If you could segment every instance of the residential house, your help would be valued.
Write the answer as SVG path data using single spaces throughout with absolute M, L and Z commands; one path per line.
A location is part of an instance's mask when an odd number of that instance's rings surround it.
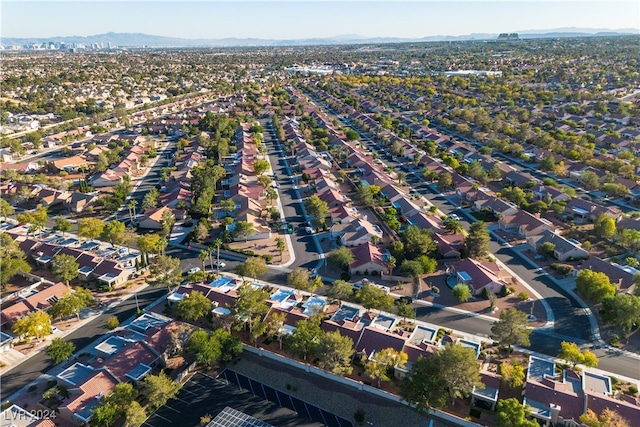
M 162 223 L 162 218 L 165 212 L 169 212 L 173 217 L 173 213 L 171 209 L 165 206 L 161 207 L 147 210 L 144 214 L 144 218 L 139 222 L 138 226 L 139 228 L 148 229 L 160 230 L 163 228 Z
M 526 238 L 540 234 L 546 230 L 555 232 L 555 228 L 552 223 L 545 219 L 541 218 L 523 210 L 518 210 L 517 214 L 501 217 L 498 222 L 499 229 L 515 232 L 520 236 Z
M 123 170 L 108 169 L 97 176 L 92 178 L 89 182 L 90 185 L 96 188 L 109 187 L 113 187 L 124 179 L 124 176 L 130 175 L 130 173 Z
M 354 256 L 354 261 L 349 266 L 349 273 L 352 274 L 377 275 L 387 271 L 388 267 L 383 259 L 383 255 L 381 248 L 368 241 L 365 243 L 350 249 Z
M 81 213 L 88 207 L 94 203 L 98 200 L 98 196 L 94 194 L 88 194 L 73 192 L 70 197 L 65 200 L 63 204 L 65 208 L 71 212 L 76 213 Z
M 111 287 L 115 287 L 127 281 L 132 274 L 132 270 L 128 270 L 122 267 L 120 263 L 113 260 L 105 259 L 97 265 L 93 270 L 91 274 L 95 279 Z
M 532 188 L 531 190 L 535 198 L 539 200 L 554 202 L 563 202 L 567 201 L 571 199 L 571 197 L 565 193 L 554 187 L 542 185 L 540 185 Z
M 139 381 L 150 372 L 160 359 L 160 356 L 143 341 L 130 342 L 118 337 L 112 337 L 107 340 L 118 339 L 126 342 L 121 347 L 110 345 L 108 346 L 117 348 L 116 353 L 105 360 L 101 357 L 97 358 L 91 365 L 97 370 L 102 368 L 107 370 L 112 375 L 120 382 Z
M 530 408 L 531 416 L 543 425 L 580 426 L 579 418 L 584 412 L 584 395 L 580 381 L 573 371 L 564 371 L 562 378 L 557 378 L 555 372 L 555 362 L 530 356 L 524 392 L 523 404 Z
M 436 243 L 436 248 L 439 254 L 444 258 L 460 258 L 464 248 L 465 240 L 464 235 L 460 234 L 446 234 L 434 233 L 433 238 Z
M 629 266 L 622 266 L 616 263 L 611 263 L 598 257 L 593 256 L 576 267 L 575 273 L 576 275 L 582 270 L 588 269 L 597 272 L 604 273 L 609 279 L 611 283 L 615 284 L 618 291 L 621 292 L 628 292 L 633 285 L 633 279 L 638 270 Z
M 553 256 L 559 261 L 564 262 L 568 260 L 587 259 L 589 256 L 589 252 L 581 247 L 581 244 L 573 239 L 569 240 L 549 230 L 545 230 L 541 234 L 528 237 L 527 240 L 527 244 L 535 253 L 543 243 L 550 243 L 554 245 Z
M 48 161 L 47 163 L 49 170 L 56 173 L 61 171 L 70 172 L 75 172 L 81 169 L 89 166 L 89 162 L 84 157 L 79 155 L 75 155 L 75 156 L 64 158 L 58 160 Z
M 506 174 L 504 178 L 508 185 L 516 187 L 525 188 L 532 183 L 534 184 L 540 182 L 540 180 L 534 177 L 528 172 L 523 172 L 511 171 Z
M 499 218 L 516 214 L 519 210 L 517 206 L 513 203 L 493 196 L 481 196 L 473 203 L 472 210 L 478 211 L 487 210 Z
M 374 235 L 377 240 L 382 239 L 383 233 L 379 226 L 368 221 L 369 220 L 364 216 L 349 223 L 343 224 L 333 224 L 330 229 L 331 239 L 340 238 L 340 243 L 345 246 L 357 246 L 366 243 L 371 242 Z
M 86 425 L 93 417 L 95 408 L 99 405 L 103 398 L 114 390 L 118 380 L 106 370 L 98 370 L 83 382 L 78 384 L 72 384 L 76 387 L 68 388 L 69 396 L 59 408 L 59 415 L 65 420 L 75 425 Z
M 503 286 L 507 285 L 506 281 L 500 277 L 500 268 L 495 262 L 481 262 L 468 258 L 455 262 L 446 264 L 449 278 L 455 278 L 456 283 L 463 283 L 471 288 L 473 295 L 481 295 L 485 289 L 494 294 L 499 294 Z
M 606 207 L 594 202 L 579 198 L 574 198 L 569 201 L 565 207 L 565 214 L 573 219 L 576 223 L 581 223 L 589 221 L 593 222 L 597 217 L 601 213 L 609 217 L 616 219 L 620 217 L 623 213 L 617 207 Z

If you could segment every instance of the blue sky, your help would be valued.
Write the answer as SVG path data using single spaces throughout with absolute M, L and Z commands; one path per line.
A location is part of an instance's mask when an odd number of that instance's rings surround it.
M 135 32 L 174 37 L 195 38 L 253 37 L 282 39 L 324 37 L 353 34 L 369 37 L 418 37 L 438 35 L 464 35 L 474 33 L 495 33 L 572 27 L 613 29 L 630 28 L 640 29 L 640 1 L 551 1 L 547 0 L 515 1 L 450 0 L 446 1 L 417 0 L 400 2 L 367 0 L 342 2 L 325 0 L 269 1 L 219 1 L 215 0 L 187 1 L 55 1 L 1 0 L 1 37 L 23 37 L 84 36 L 110 32 Z

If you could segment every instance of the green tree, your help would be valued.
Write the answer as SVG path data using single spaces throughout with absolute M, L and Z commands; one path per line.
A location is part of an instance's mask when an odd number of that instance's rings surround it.
M 78 236 L 82 238 L 92 239 L 96 239 L 102 234 L 105 224 L 102 220 L 94 218 L 83 218 L 78 220 Z
M 16 275 L 19 273 L 27 273 L 31 271 L 31 267 L 26 260 L 26 255 L 20 248 L 18 244 L 10 235 L 5 232 L 0 232 L 0 285 L 3 290 L 9 281 Z
M 78 276 L 79 272 L 79 264 L 75 261 L 75 257 L 71 255 L 63 254 L 58 254 L 53 257 L 52 262 L 52 270 L 55 276 L 60 280 L 65 281 L 66 285 L 69 286 L 70 281 L 74 279 Z
M 369 185 L 365 185 L 364 183 L 361 183 L 357 186 L 355 198 L 363 205 L 371 207 L 374 203 L 374 198 L 373 194 Z
M 152 283 L 153 285 L 164 284 L 170 289 L 170 287 L 178 285 L 182 280 L 182 271 L 180 267 L 180 259 L 173 257 L 164 255 L 155 256 L 154 262 L 150 266 L 150 270 L 155 279 Z
M 352 252 L 346 247 L 342 246 L 331 251 L 327 254 L 326 260 L 329 265 L 341 268 L 347 268 L 354 260 L 354 256 Z
M 280 255 L 280 256 L 282 260 L 282 255 L 286 248 L 285 240 L 279 237 L 276 237 L 275 241 L 277 250 Z
M 362 360 L 366 374 L 370 377 L 377 380 L 377 386 L 379 389 L 382 381 L 390 381 L 393 376 L 395 368 L 405 368 L 408 359 L 408 355 L 401 351 L 399 352 L 392 348 L 386 348 L 367 357 L 365 354 Z
M 319 316 L 313 316 L 307 319 L 301 320 L 296 323 L 296 328 L 290 335 L 285 338 L 285 348 L 291 353 L 303 358 L 306 362 L 308 356 L 315 354 L 323 332 L 320 327 L 321 319 Z
M 577 344 L 572 342 L 566 342 L 562 341 L 561 344 L 561 350 L 559 354 L 558 353 L 558 358 L 565 360 L 573 365 L 574 368 L 578 364 L 584 364 L 588 367 L 594 367 L 598 365 L 598 359 L 593 353 L 588 350 L 581 351 Z
M 328 205 L 325 201 L 321 200 L 318 196 L 314 194 L 305 201 L 305 208 L 308 214 L 313 217 L 316 223 L 320 225 L 324 225 L 326 220 L 326 216 L 328 211 Z
M 28 212 L 18 213 L 16 216 L 17 220 L 22 223 L 28 223 L 31 225 L 29 229 L 30 232 L 36 232 L 44 228 L 48 220 L 47 207 L 41 206 L 32 211 Z
M 72 342 L 64 341 L 60 338 L 56 338 L 52 340 L 50 345 L 46 348 L 45 352 L 53 361 L 56 365 L 60 363 L 69 359 L 73 354 L 75 350 L 75 346 Z
M 258 185 L 266 189 L 268 187 L 272 184 L 273 180 L 267 175 L 259 175 L 256 181 Z
M 200 250 L 198 254 L 198 259 L 201 261 L 202 265 L 202 271 L 204 272 L 206 271 L 205 267 L 205 263 L 206 261 L 209 257 L 209 252 L 206 250 Z
M 514 345 L 521 345 L 526 347 L 530 345 L 529 337 L 532 331 L 528 326 L 527 314 L 511 306 L 500 313 L 499 320 L 494 323 L 491 328 L 492 338 L 501 344 L 510 347 Z
M 345 137 L 346 137 L 348 141 L 353 141 L 359 139 L 359 133 L 356 131 L 352 129 L 347 129 L 345 132 Z
M 619 293 L 612 297 L 610 296 L 603 299 L 602 303 L 602 307 L 600 311 L 605 321 L 615 324 L 621 327 L 623 333 L 627 334 L 631 332 L 634 326 L 640 324 L 640 296 L 624 293 Z M 640 289 L 637 284 L 635 289 Z
M 596 218 L 594 222 L 594 232 L 600 237 L 607 239 L 613 237 L 616 231 L 616 224 L 614 219 L 607 216 L 603 213 L 600 213 Z
M 462 303 L 466 302 L 472 297 L 472 292 L 468 285 L 461 283 L 457 283 L 452 290 L 453 295 L 456 299 L 458 301 Z
M 448 218 L 443 221 L 444 228 L 445 226 L 445 231 L 452 234 L 458 234 L 462 233 L 463 229 L 463 227 L 460 221 L 456 219 L 452 218 Z
M 465 243 L 469 257 L 474 259 L 481 260 L 487 257 L 490 253 L 490 249 L 489 245 L 490 239 L 489 232 L 486 225 L 483 221 L 479 221 L 472 224 L 469 229 L 468 235 L 466 236 Z
M 102 234 L 101 239 L 110 243 L 115 246 L 116 245 L 122 245 L 126 229 L 126 225 L 122 222 L 115 220 L 113 220 L 105 224 Z
M 141 206 L 143 210 L 156 208 L 158 206 L 159 198 L 159 191 L 154 187 L 146 193 L 143 199 L 142 204 Z
M 586 413 L 580 416 L 579 421 L 584 425 L 588 427 L 631 427 L 627 420 L 623 418 L 614 410 L 606 407 L 599 416 L 591 409 L 587 409 Z
M 143 424 L 147 417 L 146 411 L 136 400 L 132 400 L 127 408 L 125 412 L 125 420 L 124 427 L 138 427 Z
M 507 399 L 499 400 L 497 406 L 497 427 L 538 427 L 538 423 L 536 421 L 526 418 L 530 415 L 530 411 L 515 398 L 511 398 Z
M 364 307 L 368 310 L 374 309 L 390 311 L 393 306 L 393 298 L 383 290 L 370 284 L 364 284 L 356 293 L 356 300 Z
M 76 289 L 66 293 L 51 306 L 50 313 L 54 318 L 63 317 L 74 315 L 79 319 L 80 312 L 85 308 L 93 304 L 94 300 L 91 291 L 85 288 L 77 287 Z
M 112 316 L 108 318 L 105 325 L 108 328 L 106 329 L 112 330 L 116 329 L 120 324 L 118 317 L 114 316 Z
M 539 164 L 539 169 L 543 171 L 550 172 L 555 172 L 556 167 L 555 158 L 550 154 L 548 155 L 543 157 Z
M 284 332 L 283 328 L 285 324 L 286 320 L 286 314 L 283 312 L 274 312 L 268 317 L 267 322 L 267 329 L 266 334 L 277 339 L 280 344 L 280 349 L 282 349 L 282 340 L 284 336 Z
M 2 218 L 2 222 L 6 221 L 6 217 L 15 213 L 14 208 L 4 199 L 0 199 L 0 215 Z
M 157 251 L 159 247 L 160 236 L 156 234 L 147 234 L 138 237 L 137 241 L 137 245 L 140 250 L 146 258 L 146 262 L 148 263 L 148 254 L 153 253 Z
M 159 375 L 147 375 L 141 382 L 141 390 L 148 400 L 152 408 L 158 408 L 162 406 L 170 399 L 174 398 L 178 393 L 181 387 L 180 384 L 173 381 L 162 371 Z
M 211 301 L 201 292 L 197 291 L 193 291 L 178 302 L 175 309 L 179 316 L 187 320 L 195 321 L 207 315 L 212 309 Z
M 255 279 L 260 276 L 264 275 L 268 269 L 265 259 L 261 257 L 251 257 L 246 260 L 244 264 L 239 264 L 236 268 L 236 272 L 242 276 L 246 276 L 251 277 Z
M 243 346 L 241 340 L 237 337 L 231 334 L 228 330 L 218 329 L 212 332 L 212 337 L 217 340 L 220 344 L 221 352 L 220 362 L 226 363 L 230 362 L 243 352 Z
M 117 407 L 113 404 L 105 400 L 94 409 L 93 415 L 91 419 L 91 424 L 101 426 L 109 426 L 113 424 L 117 417 L 119 412 Z
M 250 283 L 245 283 L 237 289 L 238 297 L 231 311 L 235 318 L 241 321 L 247 320 L 251 332 L 252 328 L 252 320 L 257 317 L 263 317 L 269 310 L 269 306 L 266 301 L 270 294 L 264 289 L 260 288 L 256 289 Z
M 232 233 L 234 238 L 246 241 L 252 236 L 257 232 L 253 224 L 249 222 L 245 221 L 237 221 L 235 228 Z
M 162 234 L 165 236 L 169 236 L 173 227 L 175 223 L 175 217 L 171 211 L 170 210 L 166 210 L 162 213 L 161 217 L 161 221 L 160 221 L 162 229 Z
M 200 330 L 193 333 L 187 342 L 186 348 L 187 352 L 193 354 L 196 358 L 197 363 L 210 367 L 217 362 L 218 362 L 221 357 L 222 353 L 220 342 L 204 330 Z
M 476 361 L 476 354 L 471 348 L 465 347 L 458 343 L 450 344 L 439 350 L 435 356 L 439 362 L 439 373 L 446 385 L 452 401 L 457 397 L 468 396 L 473 390 L 473 386 L 481 387 L 480 366 Z
M 54 221 L 55 221 L 55 229 L 60 231 L 64 234 L 62 235 L 65 236 L 67 232 L 71 231 L 72 227 L 72 225 L 71 221 L 59 216 L 57 216 Z
M 347 336 L 343 336 L 337 331 L 321 334 L 318 342 L 317 353 L 319 357 L 319 366 L 323 369 L 338 375 L 347 375 L 351 374 L 353 368 L 351 364 L 351 357 L 355 351 L 353 340 Z
M 579 293 L 599 304 L 605 297 L 612 297 L 615 293 L 615 285 L 611 283 L 607 275 L 600 272 L 595 272 L 589 269 L 582 269 L 576 278 L 576 288 Z
M 257 176 L 261 175 L 269 169 L 270 165 L 268 161 L 267 160 L 259 159 L 260 160 L 256 160 L 253 164 L 254 171 Z
M 443 407 L 447 404 L 448 394 L 447 387 L 440 373 L 439 368 L 440 360 L 436 357 L 420 357 L 413 365 L 411 370 L 401 383 L 400 392 L 401 397 L 406 401 L 416 405 L 416 409 L 420 412 L 425 412 L 432 408 L 438 409 Z
M 453 182 L 452 175 L 449 173 L 444 173 L 440 175 L 437 185 L 439 189 L 443 190 L 451 188 L 453 186 Z
M 416 316 L 416 312 L 414 308 L 409 305 L 406 301 L 400 301 L 400 302 L 397 306 L 397 311 L 399 316 L 400 316 L 405 320 L 408 318 L 413 320 Z
M 131 383 L 120 383 L 115 386 L 113 391 L 105 400 L 112 404 L 122 412 L 134 401 L 138 394 L 137 390 L 133 386 Z
M 596 190 L 600 188 L 600 184 L 598 175 L 592 171 L 584 171 L 580 177 L 580 179 L 587 190 L 591 191 Z
M 336 299 L 340 301 L 349 298 L 353 293 L 354 288 L 352 284 L 347 282 L 343 280 L 337 280 L 332 283 L 331 287 L 327 291 L 327 296 Z
M 525 370 L 523 365 L 517 362 L 512 363 L 508 359 L 500 364 L 500 373 L 503 382 L 507 384 L 509 387 L 514 388 L 520 387 L 524 384 L 525 376 Z
M 308 291 L 311 286 L 310 273 L 308 269 L 300 267 L 296 267 L 292 272 L 288 274 L 287 279 L 287 285 L 294 288 L 298 290 Z
M 399 270 L 399 274 L 406 277 L 411 277 L 417 285 L 420 276 L 424 273 L 423 265 L 417 260 L 404 260 L 400 266 Z
M 41 310 L 31 311 L 31 312 L 15 321 L 12 330 L 18 337 L 25 337 L 29 340 L 32 338 L 40 339 L 45 336 L 51 334 L 51 318 L 47 313 Z
M 422 255 L 426 255 L 436 250 L 436 246 L 433 237 L 433 230 L 429 229 L 421 229 L 411 224 L 405 231 L 402 237 L 402 241 L 404 245 L 405 254 L 408 259 L 416 258 Z

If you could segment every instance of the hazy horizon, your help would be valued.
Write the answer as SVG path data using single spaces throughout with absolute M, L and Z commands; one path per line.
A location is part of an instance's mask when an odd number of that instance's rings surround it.
M 640 29 L 640 2 L 633 1 L 483 1 L 479 0 L 463 1 L 352 1 L 346 2 L 326 1 L 220 1 L 211 0 L 189 2 L 167 1 L 66 1 L 2 1 L 2 38 L 34 38 L 87 36 L 111 32 L 118 33 L 142 33 L 151 35 L 195 39 L 244 38 L 283 39 L 321 38 L 343 36 L 417 38 L 432 36 L 457 36 L 478 33 L 498 33 L 565 28 L 590 28 L 614 31 L 622 29 Z

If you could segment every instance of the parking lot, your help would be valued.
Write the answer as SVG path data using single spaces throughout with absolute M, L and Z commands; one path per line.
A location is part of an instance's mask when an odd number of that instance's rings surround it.
M 289 404 L 283 404 L 284 407 L 265 399 L 265 396 L 259 397 L 231 382 L 224 379 L 218 379 L 199 372 L 191 377 L 184 385 L 176 398 L 171 400 L 152 414 L 143 425 L 149 427 L 174 426 L 200 426 L 200 418 L 208 414 L 213 418 L 226 407 L 230 407 L 275 426 L 295 426 L 318 427 L 325 425 L 351 426 L 351 424 L 315 422 L 307 418 L 307 414 L 313 415 L 319 412 L 318 408 L 308 409 L 302 402 L 296 402 L 296 406 Z M 285 406 L 293 407 L 304 412 L 297 413 Z M 252 382 L 254 388 L 259 383 Z M 285 394 L 277 394 L 281 399 Z

